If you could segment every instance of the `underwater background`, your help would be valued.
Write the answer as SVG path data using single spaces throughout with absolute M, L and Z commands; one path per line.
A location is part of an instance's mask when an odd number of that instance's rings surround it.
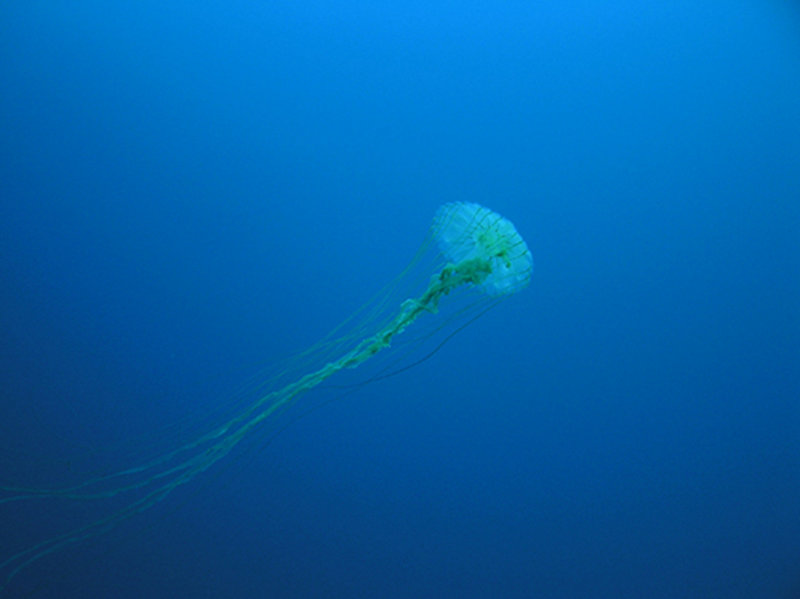
M 240 388 L 255 390 L 264 368 L 310 347 L 400 273 L 423 242 L 438 206 L 453 201 L 478 202 L 512 220 L 536 262 L 532 283 L 461 330 L 436 352 L 412 354 L 405 372 L 344 391 L 300 398 L 314 407 L 255 437 L 249 446 L 108 533 L 45 556 L 14 576 L 3 597 L 540 597 L 755 598 L 800 596 L 800 8 L 780 0 L 463 2 L 210 2 L 140 2 L 5 2 L 0 9 L 0 290 L 0 484 L 49 487 L 137 465 L 225 420 Z M 0 559 L 98 517 L 96 502 L 37 499 L 0 503 Z

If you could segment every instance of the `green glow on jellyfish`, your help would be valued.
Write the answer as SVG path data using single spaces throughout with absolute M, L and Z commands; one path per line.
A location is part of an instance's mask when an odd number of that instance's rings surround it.
M 128 504 L 107 516 L 65 533 L 54 536 L 20 551 L 0 562 L 0 594 L 20 572 L 42 558 L 68 546 L 103 533 L 160 502 L 176 489 L 210 468 L 227 455 L 244 439 L 294 402 L 303 394 L 315 388 L 340 371 L 355 368 L 390 346 L 393 340 L 425 314 L 436 314 L 442 299 L 459 288 L 473 288 L 492 301 L 499 301 L 529 285 L 533 269 L 532 257 L 525 243 L 510 221 L 490 210 L 475 203 L 450 203 L 441 207 L 435 216 L 428 242 L 435 238 L 443 258 L 421 295 L 403 300 L 397 308 L 376 303 L 364 321 L 375 328 L 366 331 L 363 324 L 344 336 L 333 340 L 327 338 L 302 354 L 324 358 L 324 365 L 262 395 L 223 424 L 194 440 L 141 465 L 91 479 L 79 484 L 57 489 L 36 489 L 6 486 L 0 488 L 7 495 L 0 499 L 0 504 L 43 498 L 56 498 L 76 500 L 106 499 L 139 493 Z M 340 350 L 340 354 L 328 357 L 332 350 Z M 348 319 L 337 330 L 350 324 Z M 464 317 L 460 312 L 452 318 Z

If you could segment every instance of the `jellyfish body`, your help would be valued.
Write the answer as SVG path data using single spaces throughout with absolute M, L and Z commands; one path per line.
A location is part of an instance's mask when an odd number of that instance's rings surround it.
M 364 334 L 359 340 L 350 335 L 345 337 L 351 348 L 321 366 L 262 396 L 226 422 L 197 439 L 142 465 L 92 479 L 70 487 L 55 489 L 35 489 L 15 487 L 0 487 L 7 496 L 0 498 L 0 504 L 39 498 L 57 498 L 79 500 L 106 499 L 136 492 L 136 497 L 121 509 L 79 528 L 43 541 L 16 553 L 0 563 L 0 570 L 6 578 L 0 581 L 0 594 L 22 570 L 44 557 L 68 546 L 103 533 L 160 502 L 176 489 L 211 467 L 228 454 L 245 438 L 266 421 L 293 403 L 298 397 L 316 387 L 341 370 L 357 367 L 389 346 L 394 338 L 402 333 L 425 313 L 436 313 L 441 299 L 459 287 L 473 287 L 491 297 L 501 298 L 528 286 L 533 268 L 531 255 L 524 241 L 510 222 L 493 211 L 474 203 L 450 203 L 441 207 L 435 217 L 431 232 L 447 262 L 432 276 L 423 293 L 402 302 L 393 315 L 383 320 L 375 332 Z
M 477 285 L 489 296 L 499 296 L 517 292 L 529 284 L 533 270 L 533 260 L 527 246 L 511 222 L 498 214 L 477 203 L 448 203 L 439 209 L 434 220 L 433 232 L 444 255 L 455 264 L 462 264 L 474 261 L 489 272 Z

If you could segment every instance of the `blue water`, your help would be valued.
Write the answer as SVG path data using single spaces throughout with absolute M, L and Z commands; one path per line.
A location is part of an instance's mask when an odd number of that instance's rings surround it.
M 0 406 L 0 482 L 46 487 L 128 467 L 184 441 L 225 415 L 229 397 L 264 366 L 312 345 L 402 269 L 423 241 L 437 207 L 448 201 L 478 202 L 508 217 L 527 241 L 537 265 L 531 286 L 478 319 L 426 361 L 398 375 L 345 394 L 176 491 L 160 504 L 106 534 L 44 557 L 14 578 L 5 596 L 121 598 L 227 597 L 790 598 L 800 593 L 800 9 L 777 0 L 646 3 L 545 0 L 541 2 L 10 2 L 0 8 L 0 256 Z M 0 504 L 0 558 L 98 517 L 98 503 L 35 500 Z

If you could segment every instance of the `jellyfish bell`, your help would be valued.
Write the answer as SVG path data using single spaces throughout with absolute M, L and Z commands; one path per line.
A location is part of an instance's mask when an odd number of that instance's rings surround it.
M 525 242 L 510 221 L 496 213 L 478 204 L 460 202 L 444 204 L 437 212 L 433 224 L 432 231 L 444 256 L 455 264 L 471 263 L 485 272 L 486 276 L 473 284 L 490 296 L 500 296 L 517 292 L 529 284 L 533 270 L 533 260 Z
M 367 378 L 367 382 L 404 371 L 436 352 L 451 337 L 488 309 L 529 284 L 534 267 L 529 249 L 510 221 L 477 203 L 447 203 L 437 211 L 429 235 L 407 268 L 378 294 L 314 346 L 290 359 L 280 375 L 269 380 L 269 385 L 231 415 L 186 442 L 143 463 L 61 488 L 29 488 L 18 486 L 1 486 L 0 506 L 31 500 L 113 501 L 106 514 L 79 527 L 51 536 L 0 560 L 0 596 L 21 572 L 52 553 L 107 532 L 165 500 L 170 494 L 219 462 L 248 438 L 267 429 L 283 431 L 284 425 L 275 426 L 276 420 L 302 396 L 329 383 L 330 378 L 360 369 L 366 363 L 381 365 Z M 477 291 L 477 297 L 464 293 L 460 302 L 447 298 L 456 307 L 444 313 L 438 309 L 445 298 L 460 289 Z M 434 346 L 428 353 L 420 349 L 433 340 Z M 436 244 L 441 253 L 429 251 Z M 411 335 L 412 324 L 419 333 Z

